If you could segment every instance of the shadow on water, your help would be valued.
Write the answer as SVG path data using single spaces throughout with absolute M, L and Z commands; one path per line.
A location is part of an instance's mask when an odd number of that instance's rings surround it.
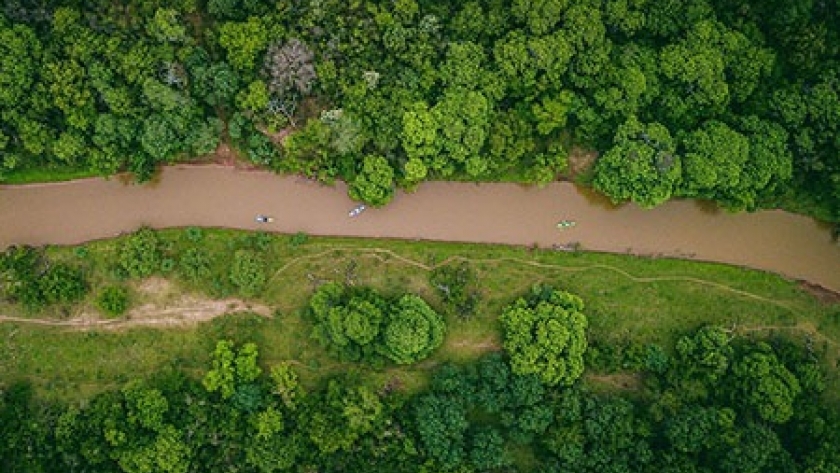
M 159 166 L 152 174 L 149 180 L 144 182 L 138 182 L 134 174 L 130 172 L 123 172 L 116 175 L 116 180 L 125 186 L 138 185 L 150 188 L 157 188 L 162 178 L 163 171 L 163 167 Z
M 721 214 L 722 210 L 714 201 L 708 200 L 693 200 L 694 203 L 697 209 L 698 209 L 705 214 L 712 215 L 716 215 Z
M 609 197 L 594 190 L 580 185 L 575 185 L 576 192 L 583 197 L 590 204 L 609 211 L 613 211 L 619 209 L 627 204 L 626 203 L 616 204 L 611 201 Z

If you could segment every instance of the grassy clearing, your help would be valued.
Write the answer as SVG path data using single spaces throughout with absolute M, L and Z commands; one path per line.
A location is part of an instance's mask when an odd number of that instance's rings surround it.
M 243 232 L 204 229 L 200 238 L 189 238 L 186 230 L 172 230 L 159 233 L 169 254 L 178 255 L 190 247 L 201 247 L 211 256 L 212 283 L 200 285 L 175 282 L 167 290 L 176 293 L 207 293 L 219 298 L 234 295 L 224 282 L 234 250 L 254 246 L 267 263 L 268 285 L 257 303 L 273 308 L 273 317 L 239 314 L 222 317 L 206 323 L 166 329 L 142 327 L 92 330 L 13 323 L 0 323 L 0 372 L 5 379 L 30 378 L 43 395 L 58 398 L 82 398 L 100 390 L 171 367 L 199 375 L 205 370 L 214 342 L 221 338 L 258 341 L 265 366 L 284 360 L 293 360 L 305 383 L 313 384 L 326 375 L 356 369 L 375 383 L 393 382 L 409 390 L 423 385 L 429 368 L 447 360 L 467 361 L 501 345 L 496 319 L 502 307 L 537 283 L 549 283 L 582 296 L 587 304 L 591 337 L 608 343 L 651 342 L 669 346 L 679 334 L 707 323 L 724 325 L 744 334 L 766 334 L 771 330 L 801 341 L 810 336 L 816 348 L 825 348 L 832 368 L 840 357 L 840 305 L 823 305 L 792 282 L 771 274 L 718 264 L 606 254 L 555 252 L 503 246 L 338 238 L 311 238 L 303 245 L 292 245 L 292 236 L 251 234 Z M 339 363 L 331 359 L 308 337 L 312 326 L 301 313 L 315 285 L 330 280 L 374 286 L 383 293 L 416 292 L 435 305 L 439 303 L 427 281 L 428 271 L 438 263 L 468 260 L 478 273 L 483 299 L 477 316 L 469 320 L 449 319 L 445 344 L 429 359 L 413 367 L 376 369 Z M 49 248 L 51 258 L 68 258 L 84 265 L 95 288 L 114 282 L 112 263 L 119 240 L 92 241 L 85 249 Z M 67 317 L 77 312 L 55 310 L 42 316 Z M 135 290 L 135 305 L 144 303 L 147 296 Z M 74 311 L 94 311 L 89 300 Z M 835 368 L 829 383 L 840 387 Z M 15 308 L 0 308 L 7 315 L 26 315 L 7 312 Z M 175 281 L 177 270 L 167 275 Z
M 11 184 L 16 185 L 25 184 L 68 181 L 78 179 L 100 176 L 102 174 L 91 170 L 83 168 L 64 167 L 62 168 L 35 168 L 17 169 L 5 175 L 2 181 L 3 184 Z

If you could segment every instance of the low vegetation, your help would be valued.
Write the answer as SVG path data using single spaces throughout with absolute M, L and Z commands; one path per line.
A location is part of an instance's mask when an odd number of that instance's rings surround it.
M 0 381 L 0 453 L 5 471 L 56 471 L 76 468 L 99 471 L 340 471 L 354 467 L 418 473 L 424 469 L 478 471 L 783 471 L 815 473 L 838 462 L 835 435 L 840 429 L 837 406 L 840 307 L 819 302 L 792 282 L 770 274 L 717 264 L 498 246 L 289 236 L 202 229 L 144 231 L 75 248 L 11 248 L 2 255 L 2 313 L 19 319 L 0 322 L 2 377 Z M 208 321 L 166 328 L 146 326 L 136 314 L 155 290 L 207 297 L 245 297 L 253 307 L 270 306 L 274 313 L 237 312 Z M 50 299 L 34 281 L 56 266 L 50 287 L 86 287 L 80 298 Z M 123 321 L 121 328 L 49 325 L 95 319 Z M 26 303 L 16 278 L 33 285 L 43 304 Z M 124 264 L 127 247 L 146 263 L 141 275 Z M 470 316 L 457 311 L 451 295 L 470 294 Z M 231 275 L 262 274 L 259 290 L 248 294 L 250 278 Z M 249 253 L 247 271 L 235 266 Z

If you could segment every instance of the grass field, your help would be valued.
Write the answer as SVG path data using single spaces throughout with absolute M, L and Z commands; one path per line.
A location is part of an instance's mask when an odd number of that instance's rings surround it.
M 292 244 L 294 236 L 249 234 L 244 232 L 203 229 L 199 239 L 188 238 L 185 230 L 159 232 L 171 255 L 198 244 L 213 256 L 212 272 L 224 276 L 234 249 L 254 246 L 267 262 L 268 285 L 260 298 L 250 303 L 270 308 L 264 315 L 237 313 L 207 322 L 158 328 L 128 323 L 105 327 L 54 326 L 12 322 L 0 323 L 0 382 L 23 378 L 31 380 L 42 396 L 64 400 L 84 398 L 96 392 L 170 368 L 181 369 L 200 377 L 206 368 L 216 339 L 259 342 L 264 367 L 283 360 L 292 360 L 305 382 L 312 384 L 330 374 L 356 368 L 375 383 L 396 382 L 409 390 L 423 384 L 429 368 L 447 360 L 466 361 L 501 346 L 496 318 L 503 307 L 536 283 L 547 283 L 580 295 L 586 303 L 590 326 L 589 337 L 602 343 L 657 343 L 668 348 L 678 335 L 707 323 L 724 325 L 743 335 L 775 333 L 811 343 L 824 352 L 831 372 L 829 391 L 840 392 L 836 363 L 840 355 L 840 305 L 823 304 L 792 282 L 771 274 L 718 264 L 582 252 L 573 253 L 502 246 L 337 238 L 308 238 L 304 244 Z M 301 313 L 314 287 L 321 281 L 334 280 L 373 286 L 386 294 L 416 292 L 435 305 L 439 304 L 427 280 L 430 269 L 442 263 L 466 260 L 477 270 L 483 297 L 477 316 L 465 321 L 450 316 L 445 344 L 429 359 L 413 367 L 376 369 L 342 364 L 328 357 L 309 336 L 311 325 Z M 118 239 L 90 243 L 84 248 L 49 248 L 49 256 L 80 261 L 87 269 L 94 288 L 113 281 L 111 265 Z M 95 313 L 89 302 L 69 311 L 54 310 L 41 314 L 25 314 L 10 306 L 0 306 L 0 314 L 26 317 L 57 318 Z M 234 297 L 225 287 L 200 287 L 173 281 L 167 288 L 169 298 L 181 293 Z M 148 302 L 149 294 L 135 291 L 134 307 Z M 162 308 L 171 300 L 163 299 Z

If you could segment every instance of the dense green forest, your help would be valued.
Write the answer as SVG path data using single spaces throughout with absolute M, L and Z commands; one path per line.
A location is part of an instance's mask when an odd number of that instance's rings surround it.
M 652 207 L 672 197 L 708 198 L 733 211 L 780 205 L 833 221 L 840 221 L 840 37 L 840 6 L 836 0 L 683 0 L 493 0 L 454 2 L 431 0 L 194 0 L 174 3 L 151 0 L 7 0 L 0 12 L 0 180 L 40 169 L 71 169 L 106 174 L 127 170 L 146 181 L 158 165 L 204 156 L 225 142 L 253 163 L 283 172 L 303 173 L 324 180 L 347 179 L 352 197 L 377 205 L 388 203 L 396 185 L 409 189 L 426 179 L 510 180 L 541 183 L 572 174 L 614 199 Z M 601 154 L 593 166 L 582 163 L 574 149 L 596 150 Z
M 326 379 L 315 389 L 304 389 L 292 362 L 266 366 L 259 362 L 259 346 L 250 342 L 219 341 L 200 382 L 172 365 L 149 379 L 137 379 L 78 404 L 63 405 L 36 399 L 27 383 L 10 384 L 0 391 L 0 468 L 7 473 L 70 472 L 124 473 L 203 472 L 492 472 L 726 472 L 827 473 L 839 471 L 840 416 L 822 404 L 823 376 L 813 353 L 781 340 L 769 343 L 735 337 L 720 327 L 708 326 L 679 338 L 672 357 L 655 344 L 617 358 L 594 353 L 586 363 L 603 370 L 606 359 L 619 364 L 624 374 L 615 377 L 618 388 L 608 393 L 594 391 L 577 381 L 584 367 L 573 339 L 585 329 L 571 321 L 585 321 L 582 300 L 566 293 L 547 294 L 544 287 L 508 309 L 531 312 L 537 322 L 532 338 L 519 330 L 506 330 L 505 350 L 464 365 L 444 364 L 434 368 L 427 388 L 408 395 L 396 381 L 378 385 L 352 371 Z M 566 329 L 569 346 L 557 348 Z M 635 387 L 621 388 L 622 378 Z

